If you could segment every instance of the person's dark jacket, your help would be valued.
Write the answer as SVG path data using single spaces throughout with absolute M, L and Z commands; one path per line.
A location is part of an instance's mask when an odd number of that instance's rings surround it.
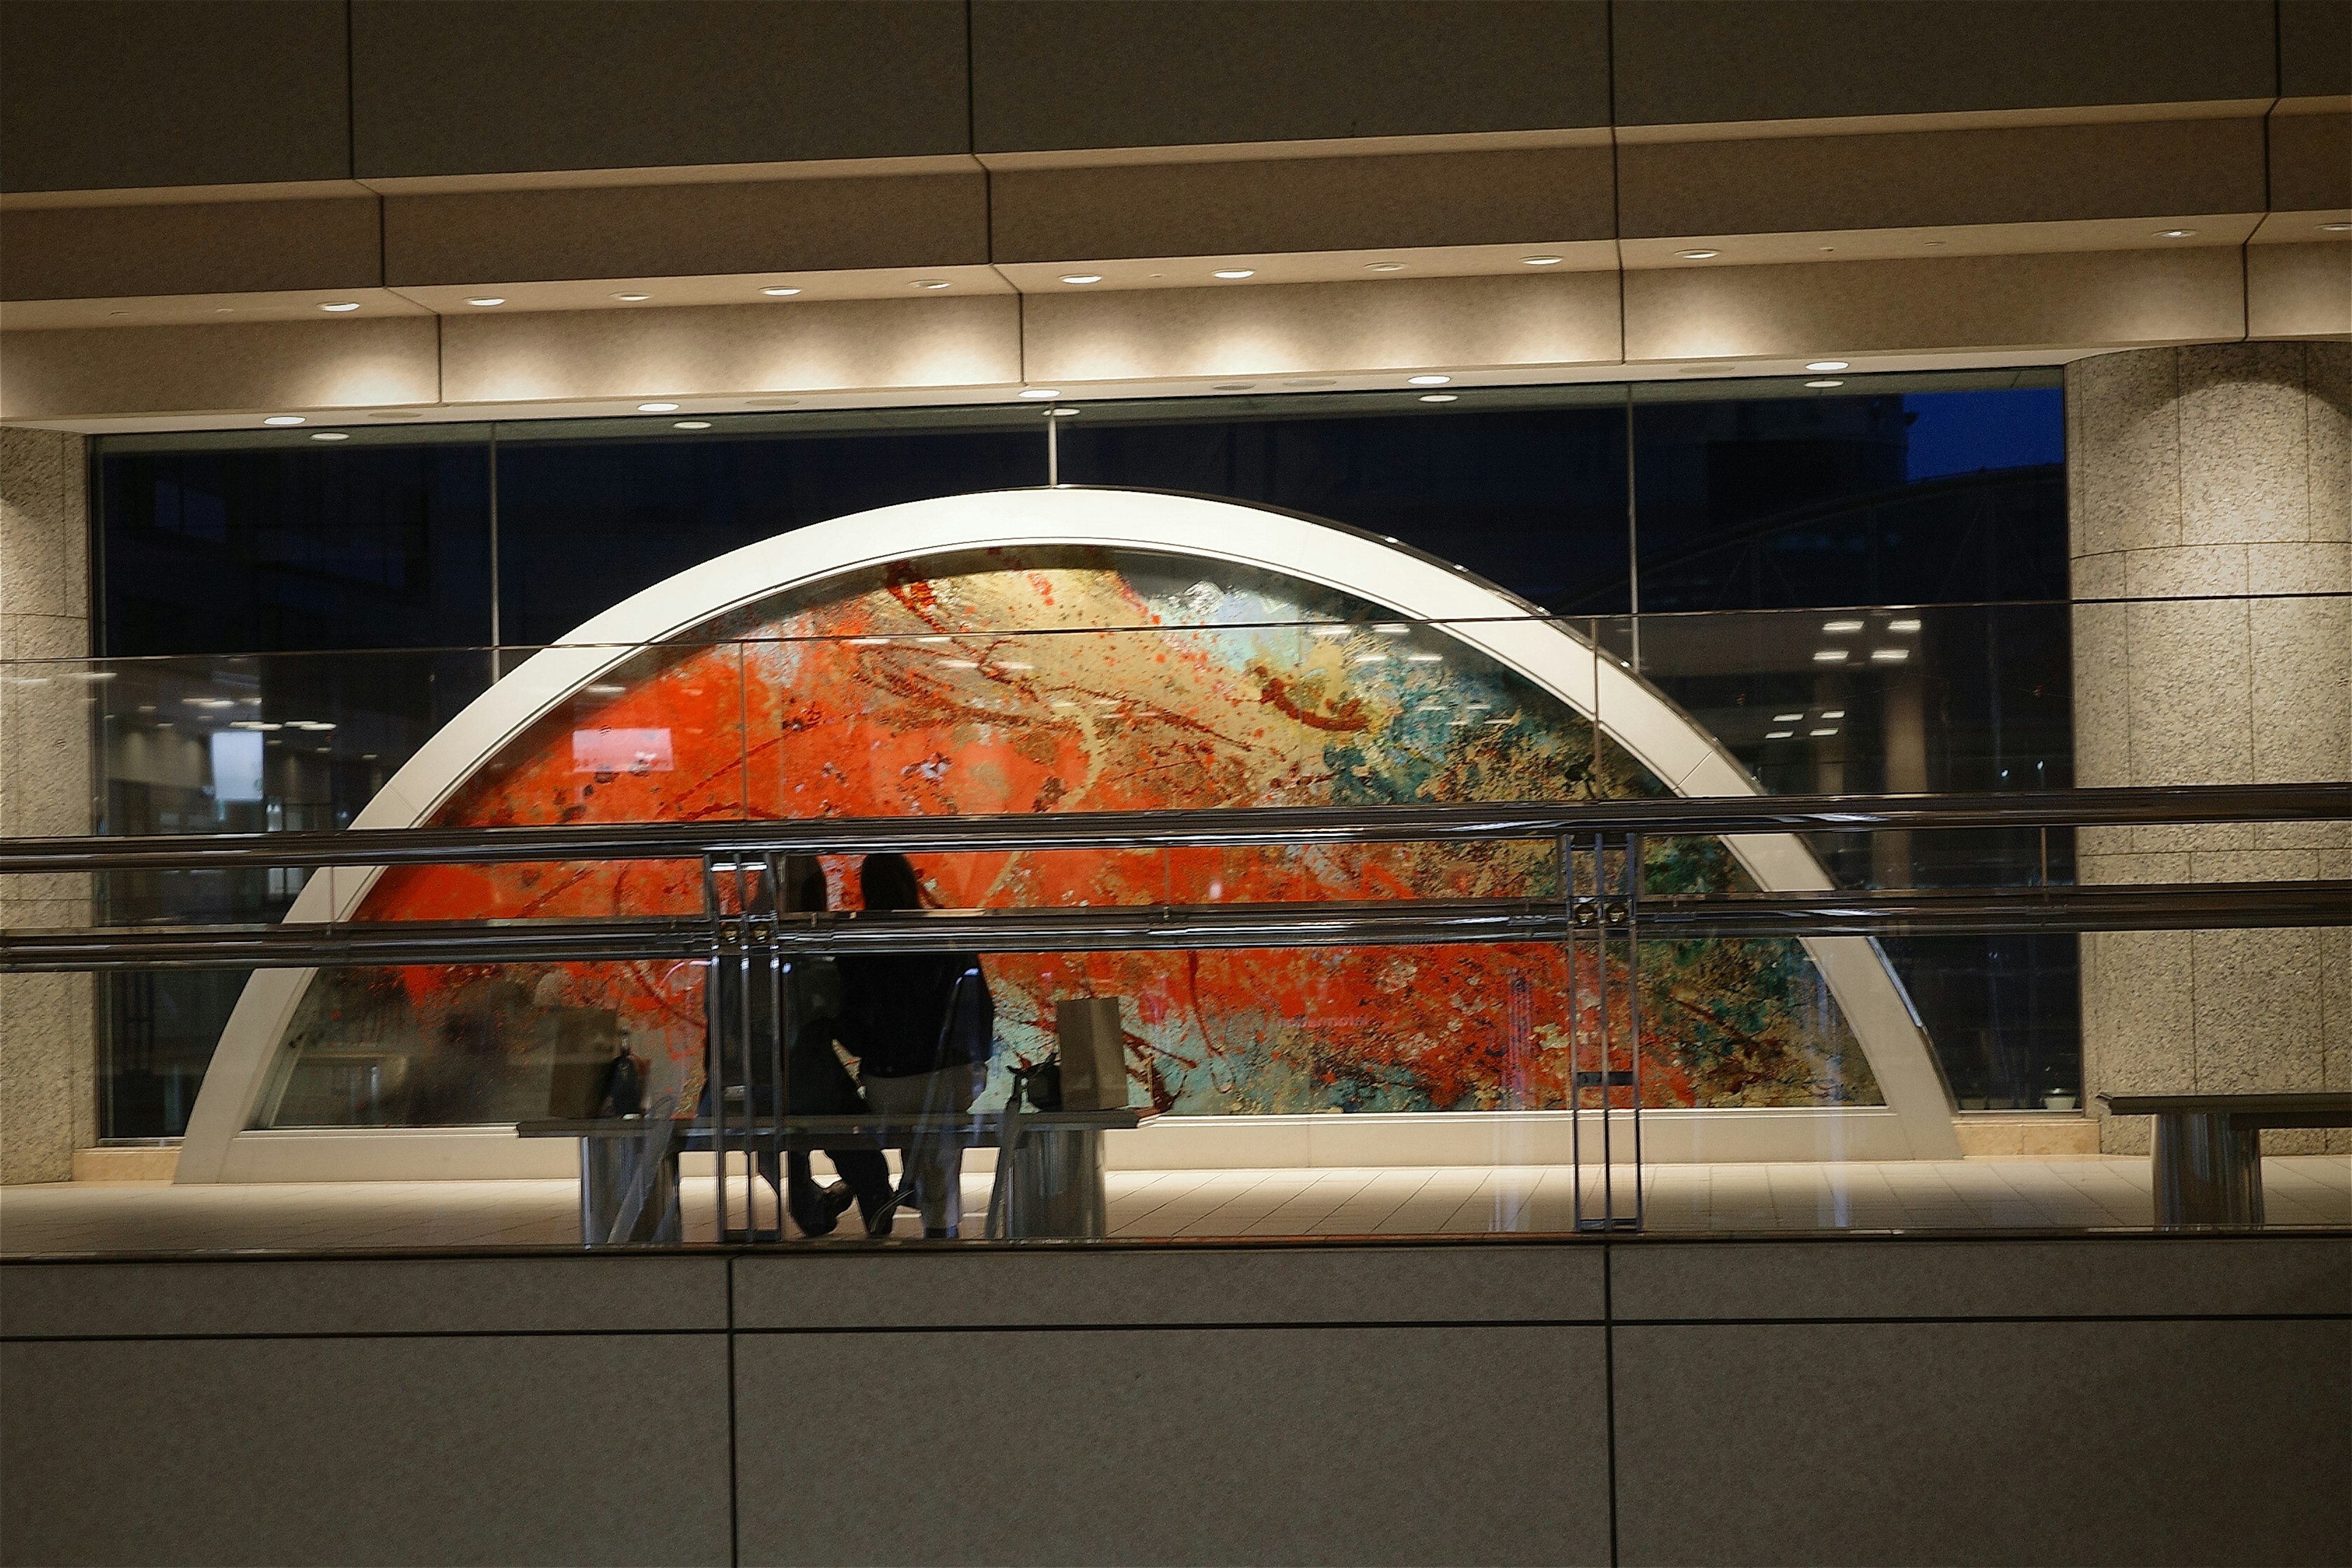
M 870 1077 L 910 1077 L 951 1066 L 987 1060 L 992 1049 L 995 1012 L 977 953 L 887 953 L 843 956 L 837 960 L 843 994 L 842 1035 L 845 1046 L 860 1059 L 862 1074 Z

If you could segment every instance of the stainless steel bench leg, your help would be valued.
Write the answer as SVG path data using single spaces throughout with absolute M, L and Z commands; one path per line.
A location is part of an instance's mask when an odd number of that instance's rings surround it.
M 2230 1112 L 2171 1112 L 2156 1117 L 2153 1171 L 2155 1223 L 2162 1227 L 2261 1226 L 2264 1221 L 2258 1128 L 2241 1126 Z
M 1107 1234 L 1107 1207 L 1101 1133 L 1094 1129 L 1061 1127 L 1024 1129 L 1005 1175 L 1004 1233 L 1014 1238 L 1054 1237 L 1099 1239 Z

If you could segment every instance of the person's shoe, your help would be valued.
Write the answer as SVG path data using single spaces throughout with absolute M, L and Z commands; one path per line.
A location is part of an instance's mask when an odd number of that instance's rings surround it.
M 824 1189 L 822 1194 L 832 1215 L 836 1219 L 850 1207 L 855 1201 L 855 1195 L 847 1182 L 837 1179 Z
M 925 1233 L 925 1239 L 952 1239 L 954 1233 L 947 1227 L 926 1226 Z
M 832 1190 L 818 1190 L 812 1184 L 805 1186 L 796 1185 L 789 1199 L 788 1205 L 793 1220 L 804 1236 L 814 1237 L 827 1235 L 835 1229 L 841 1205 L 835 1203 Z

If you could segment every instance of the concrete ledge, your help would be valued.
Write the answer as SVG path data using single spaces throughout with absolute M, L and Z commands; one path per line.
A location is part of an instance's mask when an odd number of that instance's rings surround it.
M 78 1183 L 171 1183 L 179 1161 L 178 1146 L 146 1146 L 142 1147 L 101 1147 L 75 1150 L 72 1161 L 72 1180 Z
M 1954 1129 L 1964 1157 L 2028 1156 L 2041 1158 L 2073 1156 L 2095 1157 L 2100 1154 L 2098 1125 L 2094 1118 L 2082 1113 L 2049 1112 L 2014 1115 L 1965 1115 L 1954 1118 Z

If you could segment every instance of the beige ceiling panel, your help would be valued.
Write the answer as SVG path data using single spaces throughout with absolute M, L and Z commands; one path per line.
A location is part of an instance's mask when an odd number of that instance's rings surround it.
M 2207 248 L 1856 262 L 1625 273 L 1627 358 L 1633 361 L 1715 360 L 1949 350 L 2075 349 L 2238 339 L 2245 331 L 2240 253 L 2234 248 Z
M 2339 241 L 2250 247 L 2246 253 L 2249 336 L 2257 339 L 2352 336 L 2352 243 Z
M 1024 329 L 1029 380 L 1041 385 L 1286 374 L 1332 374 L 1377 370 L 1462 369 L 1609 363 L 1619 357 L 1618 280 L 1607 272 L 1529 277 L 1434 279 L 1370 285 L 1341 283 L 1279 287 L 1132 291 L 1113 295 L 1050 295 L 1028 300 Z
M 2056 222 L 1779 233 L 1695 234 L 1621 241 L 1617 247 L 1624 268 L 1717 271 L 1756 265 L 2049 254 L 2061 252 L 2147 249 L 2159 243 L 2168 248 L 2229 247 L 2247 243 L 2264 220 L 2261 212 L 2214 213 L 2179 212 L 2151 217 L 2088 219 Z
M 372 195 L 353 198 L 46 207 L 0 211 L 0 297 L 12 300 L 348 289 L 375 287 L 380 281 L 379 205 Z
M 2005 224 L 2261 210 L 2263 205 L 2263 124 L 2258 117 L 1960 130 L 1886 134 L 1628 144 L 1620 150 L 1622 232 L 1628 237 Z
M 758 305 L 618 311 L 489 312 L 444 320 L 445 397 L 452 403 L 504 403 L 812 393 L 856 389 L 1012 384 L 1019 381 L 1019 301 L 1008 295 L 929 300 L 829 300 L 786 310 Z
M 1278 253 L 1248 253 L 999 263 L 992 270 L 1024 293 L 1066 293 L 1075 289 L 1099 294 L 1137 289 L 1249 288 L 1314 282 L 1403 282 L 1423 279 L 1475 276 L 1525 276 L 1536 271 L 1613 271 L 1619 264 L 1618 245 L 1611 240 L 1528 242 L 1507 246 L 1465 246 Z M 1229 270 L 1245 272 L 1245 279 L 1217 281 L 1215 273 Z
M 2267 121 L 2270 142 L 2270 207 L 2279 211 L 2352 207 L 2352 113 L 2274 115 Z
M 210 326 L 168 326 L 12 332 L 0 336 L 0 419 L 29 420 L 173 413 L 298 412 L 434 402 L 437 396 L 436 322 L 428 316 Z
M 1163 257 L 1605 239 L 1613 234 L 1611 152 L 1593 145 L 1370 157 L 1015 169 L 996 173 L 992 188 L 995 259 L 1013 263 L 1087 258 Z
M 394 286 L 852 268 L 984 264 L 988 258 L 986 177 L 975 171 L 913 176 L 494 191 L 386 197 L 385 269 Z

